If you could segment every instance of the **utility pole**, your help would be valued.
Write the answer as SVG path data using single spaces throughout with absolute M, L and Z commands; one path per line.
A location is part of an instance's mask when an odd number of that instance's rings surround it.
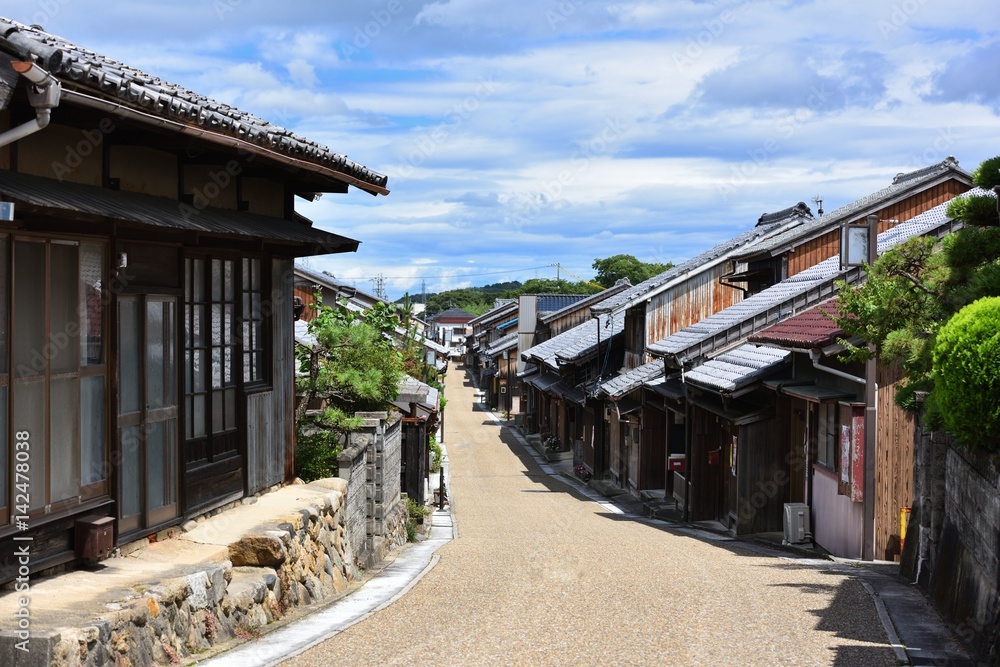
M 371 280 L 372 284 L 373 283 L 375 291 L 375 295 L 381 299 L 385 299 L 384 286 L 385 278 L 384 280 L 384 275 L 380 274 Z

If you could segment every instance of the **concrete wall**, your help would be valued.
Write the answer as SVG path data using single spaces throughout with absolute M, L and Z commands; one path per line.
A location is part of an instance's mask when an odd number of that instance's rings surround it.
M 1000 465 L 981 453 L 967 451 L 953 444 L 947 434 L 926 432 L 918 427 L 916 437 L 915 501 L 908 528 L 901 569 L 903 576 L 917 582 L 927 591 L 942 614 L 962 640 L 983 656 L 992 656 L 993 664 L 1000 664 L 1000 621 L 998 588 L 1000 571 Z
M 349 436 L 348 446 L 339 457 L 339 476 L 348 482 L 347 524 L 351 542 L 356 556 L 364 567 L 377 563 L 393 548 L 406 542 L 405 507 L 401 501 L 402 424 L 399 416 L 382 413 L 356 413 L 365 419 L 364 425 Z

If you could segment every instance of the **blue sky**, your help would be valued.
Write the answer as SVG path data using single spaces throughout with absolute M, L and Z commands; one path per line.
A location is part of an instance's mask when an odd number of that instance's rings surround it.
M 382 274 L 389 297 L 419 292 L 422 279 L 431 291 L 531 277 L 555 277 L 554 262 L 588 278 L 594 259 L 627 252 L 645 261 L 679 262 L 751 227 L 760 215 L 821 196 L 827 211 L 888 185 L 895 175 L 955 156 L 968 171 L 1000 151 L 1000 13 L 988 0 L 720 1 L 467 0 L 319 2 L 238 0 L 178 0 L 168 3 L 74 0 L 26 2 L 10 18 L 39 25 L 78 44 L 280 124 L 389 176 L 390 196 L 375 198 L 356 190 L 298 207 L 320 227 L 363 241 L 357 254 L 312 258 L 309 265 L 372 290 L 370 278 Z

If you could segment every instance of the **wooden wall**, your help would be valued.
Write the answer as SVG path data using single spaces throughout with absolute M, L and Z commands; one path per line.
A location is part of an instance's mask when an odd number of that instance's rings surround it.
M 887 230 L 896 225 L 889 221 L 904 222 L 939 205 L 968 190 L 965 185 L 954 180 L 950 180 L 925 191 L 914 195 L 904 200 L 876 211 L 879 219 L 879 233 Z M 840 253 L 840 227 L 799 246 L 788 257 L 788 278 L 823 261 Z M 858 216 L 859 221 L 866 216 Z
M 737 519 L 736 532 L 742 534 L 783 531 L 783 507 L 785 502 L 789 502 L 794 475 L 801 475 L 801 465 L 794 469 L 790 461 L 789 451 L 791 402 L 787 397 L 776 401 L 776 413 L 774 417 L 740 427 L 736 453 L 737 465 L 736 495 L 735 502 L 731 502 L 730 511 L 736 513 Z
M 881 560 L 898 560 L 900 555 L 899 542 L 900 508 L 912 506 L 913 500 L 915 420 L 912 414 L 896 406 L 894 399 L 897 384 L 902 378 L 902 371 L 895 367 L 879 367 L 877 379 L 878 390 L 877 399 L 876 455 L 875 558 Z
M 646 308 L 646 340 L 647 346 L 743 300 L 741 291 L 721 284 L 718 279 L 728 271 L 728 262 L 724 262 L 702 273 L 691 277 L 680 284 L 652 298 Z

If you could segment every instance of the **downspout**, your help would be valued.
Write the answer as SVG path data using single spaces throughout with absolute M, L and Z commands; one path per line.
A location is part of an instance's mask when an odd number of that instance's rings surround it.
M 819 362 L 821 355 L 819 350 L 815 349 L 810 349 L 808 353 L 813 366 L 817 370 L 831 374 L 858 383 L 862 385 L 866 385 L 866 379 L 856 376 L 850 374 L 840 370 L 820 365 Z
M 61 84 L 47 72 L 33 63 L 25 61 L 11 61 L 11 66 L 27 80 L 29 102 L 36 111 L 36 115 L 34 119 L 0 134 L 0 147 L 16 142 L 47 127 L 51 118 L 51 109 L 58 106 L 61 95 Z

